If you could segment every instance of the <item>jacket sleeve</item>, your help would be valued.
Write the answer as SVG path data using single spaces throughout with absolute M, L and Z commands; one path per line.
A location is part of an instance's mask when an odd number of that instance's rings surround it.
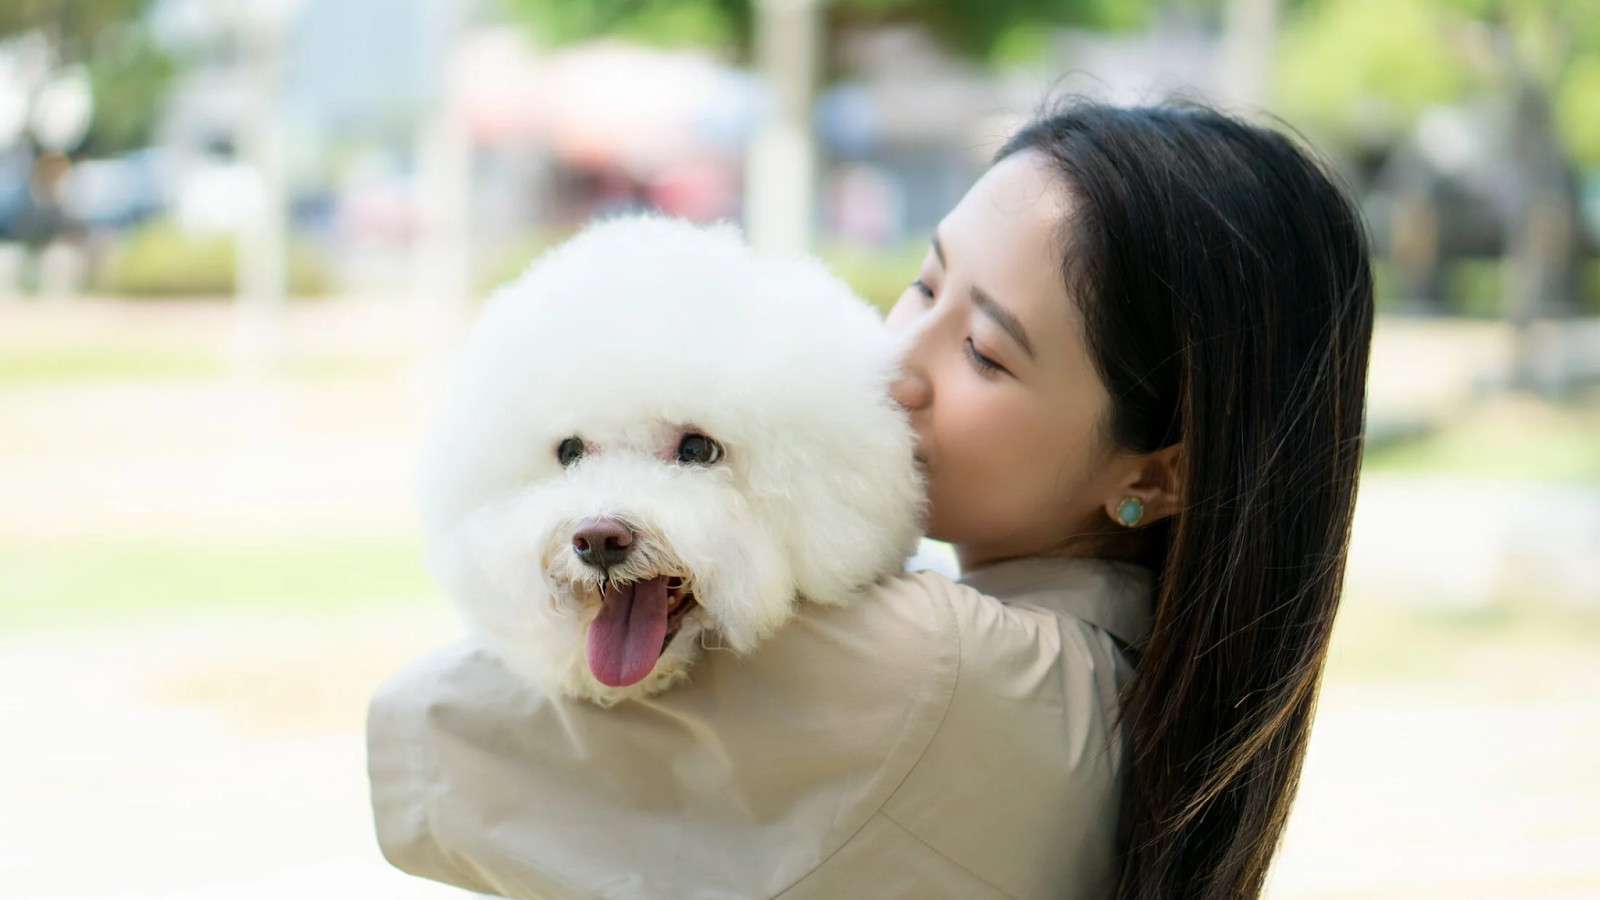
M 433 774 L 425 709 L 434 672 L 468 662 L 466 646 L 452 646 L 415 663 L 383 684 L 370 701 L 367 722 L 369 783 L 377 837 L 381 852 L 392 865 L 410 874 L 480 893 L 498 893 L 493 886 L 475 873 L 471 861 L 448 853 L 435 837 L 430 794 L 441 781 Z
M 834 855 L 877 812 L 918 761 L 944 720 L 960 667 L 960 642 L 951 605 L 956 586 L 940 576 L 917 574 L 885 580 L 851 607 L 809 606 L 774 638 L 746 658 L 710 649 L 697 664 L 690 682 L 658 697 L 602 709 L 584 701 L 540 695 L 470 641 L 439 650 L 391 678 L 372 698 L 368 720 L 369 777 L 378 840 L 386 859 L 405 872 L 479 892 L 542 900 L 584 898 L 775 897 Z

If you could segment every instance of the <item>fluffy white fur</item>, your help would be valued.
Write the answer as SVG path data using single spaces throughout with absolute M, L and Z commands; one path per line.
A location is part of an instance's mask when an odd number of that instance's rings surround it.
M 797 601 L 846 604 L 882 575 L 899 571 L 920 535 L 923 489 L 913 462 L 914 434 L 888 392 L 898 352 L 876 313 L 815 261 L 781 262 L 754 257 L 730 225 L 706 229 L 659 217 L 601 221 L 549 253 L 492 297 L 466 339 L 425 451 L 418 493 L 428 566 L 476 635 L 514 670 L 540 688 L 608 703 L 662 691 L 685 677 L 704 644 L 749 653 L 792 616 Z M 624 580 L 648 578 L 665 570 L 688 578 L 698 603 L 645 680 L 624 688 L 607 687 L 591 674 L 585 651 L 587 628 L 599 610 L 598 575 L 578 561 L 572 547 L 573 523 L 599 514 L 630 523 L 643 545 L 630 558 Z M 722 444 L 726 455 L 712 466 L 685 465 L 674 458 L 684 432 L 705 434 Z M 557 462 L 557 446 L 575 435 L 590 449 L 568 468 Z

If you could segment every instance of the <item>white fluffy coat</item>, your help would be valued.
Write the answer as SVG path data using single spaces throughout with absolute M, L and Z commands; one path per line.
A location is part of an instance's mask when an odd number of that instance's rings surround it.
M 899 571 L 920 535 L 923 491 L 913 460 L 914 434 L 888 391 L 899 350 L 874 311 L 815 261 L 780 262 L 755 257 L 730 225 L 705 229 L 654 216 L 601 221 L 549 253 L 491 298 L 464 342 L 424 453 L 418 494 L 427 564 L 477 636 L 519 674 L 540 688 L 607 703 L 662 691 L 687 674 L 703 643 L 748 654 L 792 616 L 797 601 L 845 604 L 883 575 Z M 621 518 L 640 535 L 627 578 L 669 570 L 688 577 L 698 603 L 644 681 L 620 689 L 601 684 L 585 662 L 586 633 L 600 606 L 594 573 L 572 553 L 573 523 L 596 514 Z M 713 466 L 685 465 L 672 456 L 687 431 L 719 441 L 726 455 Z M 557 460 L 557 448 L 571 436 L 583 440 L 585 456 L 566 468 Z

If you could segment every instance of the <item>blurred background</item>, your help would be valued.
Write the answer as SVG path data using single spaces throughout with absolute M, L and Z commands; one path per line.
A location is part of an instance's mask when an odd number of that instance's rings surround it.
M 0 898 L 429 898 L 460 895 L 387 869 L 370 835 L 361 731 L 365 697 L 388 672 L 457 631 L 421 568 L 407 480 L 443 358 L 483 294 L 593 215 L 649 207 L 700 220 L 736 218 L 769 253 L 818 252 L 873 302 L 887 305 L 913 276 L 931 231 L 1010 131 L 1046 98 L 1072 92 L 1128 104 L 1191 96 L 1300 131 L 1327 155 L 1363 201 L 1375 240 L 1381 305 L 1370 389 L 1370 437 L 1343 608 L 1299 803 L 1269 889 L 1272 898 L 1600 898 L 1600 0 L 462 0 L 3 0 L 0 5 Z

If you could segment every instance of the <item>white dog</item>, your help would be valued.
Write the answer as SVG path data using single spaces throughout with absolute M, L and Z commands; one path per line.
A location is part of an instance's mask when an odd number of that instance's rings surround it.
M 514 671 L 542 689 L 609 703 L 662 691 L 685 676 L 704 642 L 748 653 L 790 618 L 798 600 L 842 605 L 885 574 L 899 572 L 919 536 L 923 496 L 909 423 L 888 393 L 898 351 L 875 312 L 815 261 L 779 263 L 754 257 L 729 225 L 703 229 L 665 218 L 639 217 L 595 223 L 492 297 L 464 343 L 423 460 L 420 503 L 428 567 L 462 610 L 469 628 Z

